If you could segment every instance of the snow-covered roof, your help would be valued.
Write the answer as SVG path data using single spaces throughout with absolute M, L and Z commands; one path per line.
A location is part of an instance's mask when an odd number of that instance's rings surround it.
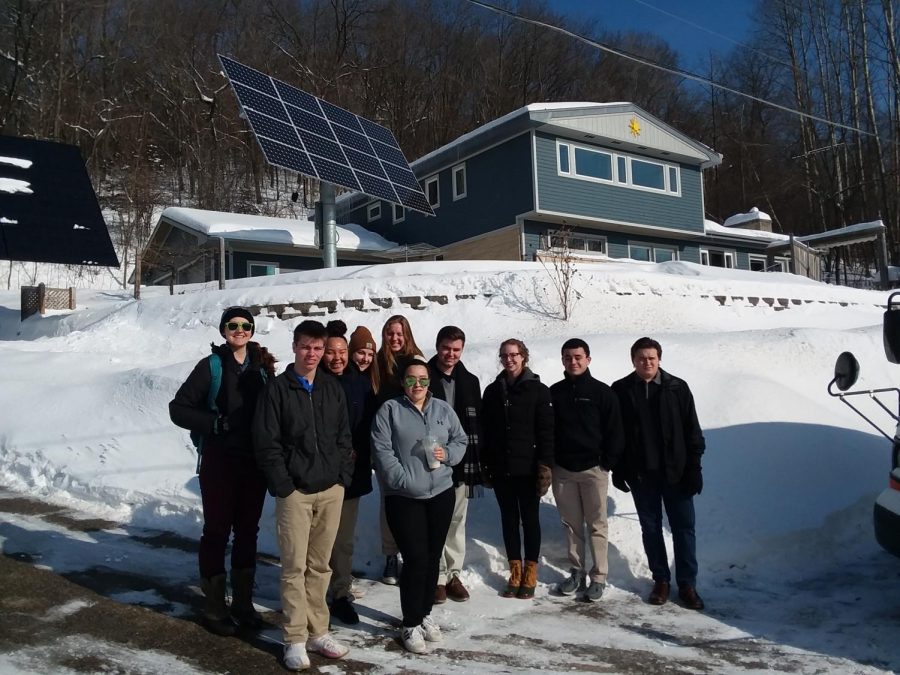
M 730 227 L 742 224 L 748 222 L 752 222 L 758 220 L 766 220 L 771 222 L 771 218 L 767 213 L 760 211 L 757 207 L 753 207 L 749 212 L 736 214 L 731 216 L 724 221 L 723 225 L 726 227 Z
M 704 230 L 707 235 L 733 237 L 737 237 L 769 242 L 780 241 L 785 241 L 789 239 L 788 235 L 763 231 L 747 229 L 734 226 L 729 226 L 721 225 L 709 219 L 704 219 Z
M 279 244 L 300 247 L 315 247 L 315 226 L 313 221 L 220 212 L 178 207 L 169 207 L 162 212 L 161 219 L 169 220 L 207 236 L 251 242 Z M 389 241 L 357 224 L 343 224 L 337 226 L 337 250 L 384 251 L 397 247 L 397 243 Z

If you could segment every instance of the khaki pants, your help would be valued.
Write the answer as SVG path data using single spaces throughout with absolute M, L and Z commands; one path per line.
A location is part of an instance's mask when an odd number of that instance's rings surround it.
M 387 521 L 385 513 L 384 489 L 384 485 L 379 474 L 376 472 L 379 484 L 380 516 L 380 529 L 382 553 L 386 556 L 398 555 L 399 550 Z
M 326 602 L 326 595 L 331 575 L 329 560 L 340 520 L 344 491 L 344 487 L 338 484 L 322 492 L 311 494 L 294 491 L 289 497 L 276 499 L 276 529 L 282 564 L 281 587 L 282 610 L 286 620 L 283 629 L 286 644 L 305 643 L 308 637 L 320 637 L 328 632 L 329 612 Z
M 454 576 L 458 576 L 461 571 L 464 562 L 466 546 L 465 535 L 465 528 L 468 502 L 467 493 L 467 487 L 464 483 L 454 489 L 455 493 L 455 501 L 449 529 L 439 565 L 438 585 L 445 585 Z
M 585 546 L 586 542 L 585 529 L 586 524 L 593 566 L 589 573 L 591 581 L 606 583 L 608 572 L 608 540 L 607 501 L 609 473 L 598 467 L 578 472 L 571 472 L 557 465 L 553 469 L 552 488 L 562 523 L 566 531 L 568 546 L 568 557 L 571 567 L 582 571 L 586 571 Z
M 337 599 L 347 597 L 351 595 L 352 560 L 353 556 L 355 529 L 357 520 L 360 498 L 344 499 L 339 524 L 330 560 L 330 565 L 332 572 L 330 587 L 332 598 Z

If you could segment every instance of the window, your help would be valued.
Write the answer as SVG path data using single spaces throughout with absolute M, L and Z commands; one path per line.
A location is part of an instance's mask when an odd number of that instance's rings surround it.
M 440 200 L 439 195 L 439 187 L 438 176 L 433 176 L 433 177 L 426 179 L 424 183 L 424 191 L 429 204 L 433 208 L 439 207 Z
M 665 190 L 665 177 L 664 168 L 662 165 L 635 159 L 631 159 L 631 181 L 633 185 L 643 187 L 659 190 Z
M 574 152 L 575 160 L 575 173 L 580 176 L 610 181 L 612 180 L 612 155 L 607 153 L 590 150 L 584 148 L 576 147 Z
M 405 220 L 405 209 L 403 205 L 399 204 L 393 204 L 393 223 L 396 224 Z
M 466 168 L 465 164 L 462 164 L 453 168 L 452 172 L 453 194 L 454 201 L 466 197 L 467 193 L 466 176 Z
M 749 255 L 749 265 L 751 271 L 765 272 L 767 267 L 767 261 L 765 257 L 761 256 L 757 256 Z
M 247 273 L 249 277 L 254 277 L 269 276 L 278 274 L 279 268 L 278 263 L 274 263 L 258 261 L 248 261 L 247 266 Z
M 570 172 L 569 165 L 569 146 L 566 144 L 558 144 L 558 166 L 559 172 L 567 174 Z
M 617 178 L 619 183 L 627 183 L 628 179 L 627 174 L 627 162 L 626 158 L 622 156 L 617 156 Z
M 629 245 L 629 257 L 634 260 L 650 262 L 651 260 L 651 248 L 643 245 Z
M 657 263 L 667 262 L 677 260 L 677 251 L 673 249 L 661 247 L 654 247 L 654 261 Z
M 680 196 L 680 167 L 663 162 L 650 160 L 574 144 L 557 142 L 558 173 L 569 177 L 617 184 L 628 188 L 658 192 Z
M 575 234 L 568 234 L 568 247 L 570 252 L 601 254 L 606 254 L 606 238 L 598 235 L 582 234 L 581 233 Z M 551 231 L 542 237 L 542 244 L 547 250 L 558 252 L 564 251 L 566 235 L 558 231 Z
M 708 249 L 701 249 L 701 264 L 723 268 L 734 268 L 734 252 L 730 251 Z
M 369 204 L 367 208 L 367 219 L 370 223 L 374 221 L 380 220 L 381 216 L 381 202 L 374 202 L 376 203 Z
M 639 243 L 629 243 L 629 256 L 631 259 L 648 262 L 662 263 L 678 259 L 677 253 L 677 249 L 665 246 L 661 246 Z

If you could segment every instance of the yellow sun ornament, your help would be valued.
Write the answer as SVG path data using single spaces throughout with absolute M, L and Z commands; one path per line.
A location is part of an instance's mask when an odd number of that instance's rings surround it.
M 638 119 L 633 117 L 629 123 L 629 129 L 632 136 L 636 137 L 640 135 L 641 131 L 641 127 L 640 123 Z

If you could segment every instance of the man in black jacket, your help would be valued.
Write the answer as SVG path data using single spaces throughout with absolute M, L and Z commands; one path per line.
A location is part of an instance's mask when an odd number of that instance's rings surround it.
M 555 449 L 552 488 L 562 523 L 566 531 L 571 575 L 556 587 L 565 596 L 583 589 L 585 600 L 592 601 L 600 599 L 605 588 L 608 572 L 608 541 L 607 500 L 610 470 L 619 460 L 623 452 L 624 440 L 618 399 L 610 387 L 592 377 L 589 370 L 590 348 L 584 340 L 574 338 L 566 341 L 561 348 L 565 377 L 550 388 L 555 418 Z M 587 584 L 585 525 L 587 529 L 593 566 L 589 572 L 590 579 Z
M 345 486 L 351 483 L 353 472 L 352 442 L 344 393 L 336 377 L 317 376 L 317 367 L 323 355 L 327 331 L 318 321 L 305 320 L 295 328 L 293 345 L 294 363 L 270 383 L 259 399 L 253 426 L 253 435 L 257 461 L 266 476 L 269 492 L 276 497 L 277 533 L 282 565 L 281 597 L 284 616 L 284 663 L 289 670 L 309 668 L 308 650 L 330 658 L 342 658 L 349 650 L 335 640 L 328 634 L 329 618 L 326 595 L 331 575 L 329 561 L 340 518 Z
M 700 460 L 705 448 L 705 441 L 699 424 L 692 394 L 686 382 L 665 372 L 659 366 L 663 349 L 657 341 L 644 336 L 630 348 L 634 372 L 614 383 L 613 388 L 619 398 L 626 437 L 625 454 L 613 473 L 613 485 L 626 492 L 631 490 L 640 522 L 644 547 L 655 585 L 648 599 L 651 604 L 662 605 L 668 600 L 670 589 L 670 573 L 662 526 L 662 506 L 664 504 L 673 539 L 676 577 L 680 598 L 686 607 L 699 610 L 705 606 L 696 589 L 697 563 L 696 556 L 694 495 L 699 494 L 703 485 Z
M 467 512 L 468 498 L 476 496 L 482 483 L 480 465 L 481 390 L 477 377 L 467 371 L 460 359 L 465 345 L 465 333 L 457 326 L 444 326 L 438 333 L 436 339 L 436 355 L 428 363 L 430 378 L 430 391 L 434 397 L 449 403 L 456 413 L 468 438 L 467 448 L 462 461 L 453 467 L 453 479 L 455 491 L 455 503 L 450 526 L 440 562 L 438 584 L 435 593 L 435 603 L 440 604 L 448 598 L 460 602 L 468 600 L 470 595 L 459 578 L 465 556 L 465 524 Z

